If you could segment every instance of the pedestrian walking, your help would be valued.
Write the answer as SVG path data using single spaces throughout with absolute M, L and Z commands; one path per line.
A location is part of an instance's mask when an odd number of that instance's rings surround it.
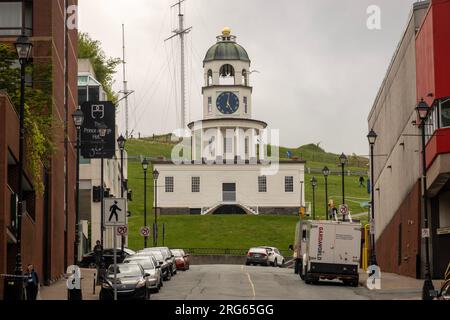
M 102 260 L 103 248 L 100 241 L 98 240 L 97 240 L 93 250 L 94 251 L 95 261 L 97 268 L 100 267 Z
M 26 299 L 29 300 L 36 300 L 38 294 L 39 288 L 39 280 L 37 272 L 34 270 L 34 266 L 30 263 L 27 267 L 27 272 L 24 274 L 26 294 Z
M 364 187 L 364 182 L 365 180 L 363 176 L 360 176 L 359 181 L 359 185 L 360 189 L 362 187 Z

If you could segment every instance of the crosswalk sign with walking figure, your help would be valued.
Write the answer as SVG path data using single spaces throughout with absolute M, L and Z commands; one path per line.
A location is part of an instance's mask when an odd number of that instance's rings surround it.
M 104 226 L 121 226 L 126 225 L 126 200 L 121 198 L 109 198 L 104 200 Z

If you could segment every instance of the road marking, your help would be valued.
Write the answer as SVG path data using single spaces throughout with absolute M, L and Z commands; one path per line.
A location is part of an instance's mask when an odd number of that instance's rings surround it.
M 255 289 L 254 285 L 252 281 L 249 273 L 247 272 L 248 279 L 252 288 L 253 298 L 254 301 L 256 297 Z

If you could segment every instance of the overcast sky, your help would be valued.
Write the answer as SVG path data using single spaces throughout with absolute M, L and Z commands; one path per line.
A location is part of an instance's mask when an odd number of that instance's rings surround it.
M 414 0 L 227 0 L 187 0 L 182 7 L 185 14 L 185 25 L 194 27 L 186 40 L 188 120 L 199 120 L 202 115 L 201 87 L 203 83 L 202 61 L 208 48 L 216 42 L 216 37 L 224 26 L 229 26 L 240 44 L 246 49 L 252 61 L 252 69 L 260 72 L 252 74 L 250 80 L 253 87 L 253 118 L 268 122 L 271 129 L 280 129 L 281 145 L 295 147 L 309 143 L 320 143 L 328 151 L 367 154 L 367 117 L 396 47 L 406 25 Z M 79 0 L 79 30 L 90 34 L 94 39 L 99 40 L 108 56 L 122 57 L 121 24 L 125 23 L 129 89 L 136 90 L 130 99 L 130 129 L 145 135 L 171 132 L 178 124 L 179 96 L 179 43 L 177 39 L 164 42 L 178 25 L 177 9 L 169 9 L 176 0 Z M 369 15 L 365 12 L 370 4 L 381 8 L 381 30 L 369 30 L 365 24 Z M 118 91 L 122 89 L 122 70 L 119 66 L 114 87 Z M 117 119 L 121 132 L 125 132 L 123 107 Z

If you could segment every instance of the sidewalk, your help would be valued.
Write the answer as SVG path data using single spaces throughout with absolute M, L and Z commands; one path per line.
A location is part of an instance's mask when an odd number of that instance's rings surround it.
M 41 286 L 40 292 L 38 296 L 38 300 L 67 300 L 68 296 L 68 292 L 66 283 L 66 279 L 61 279 L 49 286 Z M 93 293 L 94 289 L 94 283 L 96 271 L 95 269 L 81 269 L 81 275 L 82 279 L 81 283 L 82 291 L 82 296 L 83 300 L 98 300 L 99 294 L 101 287 L 96 285 L 95 290 L 95 294 Z
M 391 273 L 381 272 L 381 290 L 377 290 L 375 291 L 398 292 L 404 292 L 417 293 L 419 299 L 421 296 L 424 279 L 417 279 L 396 274 Z M 364 270 L 360 270 L 359 279 L 360 285 L 366 288 L 366 282 L 368 275 Z M 433 280 L 433 284 L 437 290 L 441 287 L 442 280 Z

